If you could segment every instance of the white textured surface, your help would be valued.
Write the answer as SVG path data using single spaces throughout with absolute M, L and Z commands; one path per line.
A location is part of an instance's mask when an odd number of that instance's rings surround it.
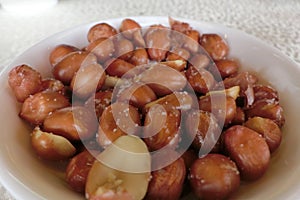
M 244 31 L 256 37 L 277 48 L 300 65 L 300 0 L 294 0 L 219 0 L 215 1 L 209 0 L 155 0 L 151 1 L 133 0 L 60 0 L 59 4 L 47 11 L 33 15 L 24 15 L 8 13 L 0 9 L 0 69 L 8 64 L 18 55 L 36 43 L 52 34 L 77 25 L 111 18 L 142 15 L 171 16 L 211 22 L 221 24 Z M 14 199 L 0 184 L 0 200 Z

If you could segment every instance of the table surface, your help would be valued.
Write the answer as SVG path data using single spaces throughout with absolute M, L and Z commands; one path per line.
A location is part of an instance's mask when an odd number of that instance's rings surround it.
M 129 16 L 171 16 L 216 23 L 241 30 L 254 36 L 262 40 L 278 49 L 300 65 L 300 0 L 218 0 L 214 1 L 208 0 L 154 0 L 150 1 L 134 0 L 59 0 L 57 5 L 45 11 L 37 13 L 14 13 L 6 11 L 0 8 L 0 70 L 6 66 L 17 56 L 36 43 L 53 34 L 78 25 L 96 21 L 100 21 L 105 19 Z M 15 198 L 0 184 L 0 200 L 10 200 Z

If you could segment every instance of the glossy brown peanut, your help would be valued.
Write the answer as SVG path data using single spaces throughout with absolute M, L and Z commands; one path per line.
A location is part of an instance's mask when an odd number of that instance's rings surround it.
M 267 99 L 271 100 L 275 100 L 277 101 L 279 100 L 279 96 L 277 91 L 272 87 L 268 85 L 256 85 L 253 87 L 254 93 L 254 97 L 255 101 L 263 100 Z
M 174 19 L 170 17 L 168 18 L 170 26 L 172 30 L 177 31 L 183 33 L 187 31 L 192 30 L 192 26 L 191 28 L 190 25 L 188 23 L 179 21 Z
M 162 97 L 145 105 L 143 109 L 144 114 L 145 113 L 148 112 L 151 107 L 157 104 L 164 106 L 162 107 L 167 107 L 179 109 L 179 110 L 186 111 L 192 108 L 198 107 L 194 104 L 198 103 L 194 101 L 197 99 L 193 99 L 191 95 L 188 93 L 184 91 L 185 92 L 174 92 L 168 95 Z
M 137 22 L 132 19 L 127 18 L 122 21 L 119 29 L 120 31 L 124 36 L 125 37 L 129 39 L 132 39 L 133 37 L 133 32 L 138 31 L 140 31 L 141 27 Z
M 142 48 L 141 49 L 137 49 L 133 51 L 131 56 L 127 61 L 132 64 L 136 66 L 142 65 L 144 64 L 148 64 L 149 60 L 147 51 L 145 50 L 147 49 Z
M 190 54 L 189 51 L 183 48 L 175 48 L 173 49 L 168 52 L 166 60 L 168 61 L 175 60 L 182 60 L 186 61 L 190 58 Z
M 73 94 L 74 95 L 79 98 L 83 99 L 87 99 L 89 97 L 101 88 L 104 84 L 106 76 L 106 74 L 104 70 L 100 64 L 89 64 L 91 65 L 86 65 L 81 67 L 76 73 L 72 79 L 71 84 L 70 84 Z
M 141 109 L 148 103 L 153 101 L 157 99 L 156 95 L 150 87 L 144 84 L 137 83 L 133 83 L 133 84 L 123 90 L 120 91 L 122 92 L 118 94 L 117 101 L 124 102 L 128 102 L 132 105 L 136 107 Z
M 141 30 L 141 26 L 135 21 L 127 18 L 128 19 L 124 19 L 121 24 L 119 30 L 120 28 L 120 31 L 124 36 L 125 37 L 134 43 L 136 46 L 141 47 L 145 47 L 145 42 L 143 38 Z
M 102 62 L 104 62 L 113 56 L 114 52 L 115 52 L 115 48 L 114 44 L 112 40 L 108 38 L 100 38 L 90 43 L 89 44 L 86 48 L 86 51 L 91 52 L 97 57 L 98 62 L 104 63 Z
M 165 107 L 164 110 L 157 106 L 157 104 L 150 108 L 145 117 L 144 126 L 145 126 L 144 131 L 144 140 L 150 150 L 159 150 L 165 146 L 170 145 L 174 147 L 178 144 L 180 137 L 179 132 L 181 117 L 181 112 L 174 107 Z
M 42 80 L 41 87 L 42 89 L 41 90 L 45 92 L 50 91 L 54 92 L 58 92 L 62 94 L 64 94 L 66 91 L 66 89 L 63 83 L 60 81 L 56 79 L 50 78 Z
M 81 51 L 77 51 L 69 54 L 57 64 L 54 67 L 52 72 L 55 78 L 63 82 L 64 84 L 69 85 L 73 77 L 80 67 L 83 66 L 97 63 L 97 59 L 96 56 L 88 52 Z
M 42 82 L 40 73 L 35 70 L 31 67 L 27 65 L 23 64 L 15 67 L 9 72 L 8 79 L 8 83 L 14 94 L 16 98 L 19 102 L 24 102 L 26 98 L 27 98 L 31 95 L 36 93 L 40 91 L 40 87 Z
M 195 67 L 191 66 L 186 70 L 185 74 L 187 79 L 187 80 L 190 85 L 196 92 L 204 94 L 208 92 L 213 89 L 214 85 L 216 84 L 216 82 L 214 78 L 210 72 L 204 69 L 198 69 L 198 71 Z
M 99 120 L 98 135 L 97 141 L 104 148 L 108 146 L 117 139 L 122 136 L 127 134 L 129 135 L 133 135 L 137 133 L 137 127 L 141 124 L 140 120 L 140 116 L 138 110 L 134 107 L 130 105 L 119 102 L 112 104 L 105 109 L 102 114 Z M 128 123 L 130 119 L 134 123 Z
M 58 63 L 67 55 L 72 52 L 79 51 L 79 49 L 73 46 L 65 44 L 61 44 L 56 46 L 55 47 L 51 52 L 49 56 L 49 60 L 51 65 L 54 66 Z
M 116 39 L 114 43 L 115 45 L 115 49 L 114 56 L 121 59 L 125 60 L 129 59 L 132 55 L 134 48 L 134 46 L 131 41 L 124 38 L 118 38 L 120 39 Z
M 197 159 L 192 165 L 190 170 L 189 179 L 190 184 L 195 195 L 199 198 L 204 200 L 223 199 L 227 198 L 239 188 L 240 182 L 240 177 L 238 169 L 235 163 L 227 157 L 220 154 L 209 154 L 204 157 Z
M 208 153 L 211 152 L 218 152 L 220 148 L 220 143 L 218 142 L 221 131 L 216 119 L 211 113 L 205 111 L 197 110 L 192 110 L 188 115 L 186 119 L 185 124 L 186 130 L 189 135 L 193 136 L 193 140 L 192 145 L 196 150 L 198 153 L 202 146 L 207 149 L 201 150 Z
M 244 125 L 245 126 L 253 130 L 262 135 L 265 139 L 269 147 L 271 153 L 273 153 L 280 145 L 282 138 L 282 133 L 280 129 L 277 124 L 273 121 L 269 119 L 260 117 L 254 117 L 247 120 Z
M 194 66 L 197 69 L 207 68 L 210 62 L 210 60 L 207 55 L 203 54 L 194 54 L 192 58 L 189 60 L 190 64 Z
M 183 60 L 179 59 L 180 60 L 175 60 L 160 62 L 160 64 L 165 65 L 174 69 L 178 71 L 183 71 L 185 68 L 187 64 L 187 62 Z
M 68 164 L 66 170 L 66 177 L 65 177 L 68 184 L 74 191 L 82 193 L 85 191 L 86 182 L 88 174 L 95 160 L 95 157 L 88 151 L 86 150 L 82 152 L 73 157 Z
M 179 72 L 165 65 L 157 64 L 155 64 L 152 66 L 147 70 L 142 73 L 139 80 L 149 85 L 152 90 L 159 96 L 163 96 L 171 93 L 175 91 L 179 91 L 184 88 L 187 82 L 187 81 L 184 75 L 183 75 Z M 168 74 L 167 76 L 165 75 Z
M 43 123 L 43 122 L 47 116 L 56 110 L 62 108 L 66 107 L 70 105 L 69 101 L 66 97 L 61 94 L 57 92 L 52 92 L 48 91 L 50 92 L 40 92 L 30 96 L 25 100 L 22 106 L 19 116 L 23 119 L 32 124 L 38 124 L 36 125 Z
M 114 76 L 121 77 L 126 74 L 127 78 L 129 76 L 134 76 L 135 74 L 133 73 L 132 75 L 129 71 L 134 68 L 136 67 L 130 63 L 125 61 L 126 60 L 118 59 L 113 59 L 110 61 L 107 62 L 109 63 L 106 63 L 107 68 L 106 69 L 107 74 L 111 76 Z M 128 72 L 130 73 L 127 73 Z
M 43 159 L 55 161 L 64 160 L 69 158 L 75 154 L 76 150 L 74 146 L 65 138 L 64 137 L 41 131 L 39 127 L 36 127 L 31 134 L 31 144 L 34 150 L 37 154 L 37 155 Z
M 170 30 L 167 29 L 167 28 L 155 26 L 153 28 L 153 26 L 149 28 L 145 36 L 146 47 L 148 48 L 147 51 L 150 58 L 151 59 L 157 61 L 161 61 L 165 59 L 170 48 L 170 41 L 171 43 L 170 36 Z
M 270 159 L 270 153 L 269 148 L 264 138 L 260 134 L 253 130 L 243 126 L 236 125 L 231 127 L 224 132 L 224 140 L 225 148 L 229 156 L 236 164 L 241 174 L 241 177 L 243 180 L 252 181 L 256 180 L 263 176 L 267 169 L 269 165 Z
M 103 112 L 105 108 L 109 106 L 111 104 L 112 96 L 112 91 L 108 90 L 104 90 L 106 91 L 100 91 L 96 93 L 95 92 L 95 96 L 91 96 L 85 103 L 85 106 L 87 106 L 92 109 L 93 107 L 95 110 L 95 112 L 98 119 L 99 119 Z
M 47 117 L 44 122 L 43 125 L 45 131 L 51 132 L 57 135 L 60 135 L 72 141 L 85 140 L 93 137 L 97 130 L 98 123 L 92 112 L 86 108 L 81 106 L 71 106 L 73 107 L 68 107 L 57 110 Z
M 257 116 L 270 119 L 274 121 L 279 127 L 282 127 L 285 123 L 285 118 L 283 109 L 279 103 L 275 100 L 271 100 L 265 99 L 266 100 L 261 100 L 257 102 L 254 103 L 250 108 L 245 110 L 246 116 L 248 118 L 249 118 Z
M 199 49 L 199 45 L 200 46 L 198 42 L 200 37 L 200 35 L 198 31 L 194 30 L 187 30 L 189 31 L 185 31 L 184 34 L 186 35 L 184 44 L 183 45 L 184 49 L 185 48 L 192 53 L 196 53 Z
M 207 52 L 212 58 L 214 60 L 219 60 L 224 59 L 227 55 L 229 51 L 229 48 L 227 44 L 223 38 L 220 35 L 216 34 L 203 34 L 201 37 L 200 43 L 201 45 Z
M 223 79 L 237 73 L 239 68 L 239 67 L 238 63 L 234 60 L 226 59 L 221 60 L 215 61 L 216 66 L 220 74 Z
M 228 96 L 224 96 L 223 94 L 210 94 L 212 95 L 205 96 L 199 99 L 199 109 L 204 111 L 213 112 L 219 123 L 223 121 L 225 126 L 231 123 L 234 118 L 236 114 L 236 105 L 235 101 L 232 97 Z
M 155 200 L 159 199 L 170 200 L 177 200 L 179 199 L 182 192 L 184 180 L 185 180 L 186 173 L 186 169 L 183 158 L 179 158 L 179 159 L 175 161 L 169 165 L 159 170 L 155 171 L 152 172 L 152 177 L 149 184 L 147 193 L 145 199 L 148 200 Z
M 87 37 L 89 42 L 92 42 L 100 38 L 108 38 L 117 34 L 117 30 L 113 27 L 110 25 L 106 23 L 98 23 L 89 29 Z

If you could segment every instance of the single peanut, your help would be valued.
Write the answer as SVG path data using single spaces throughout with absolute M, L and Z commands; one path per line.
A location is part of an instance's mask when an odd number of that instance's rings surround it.
M 54 66 L 61 61 L 64 57 L 70 53 L 77 51 L 79 51 L 80 50 L 76 47 L 69 45 L 65 44 L 61 44 L 56 46 L 55 47 L 51 52 L 49 56 L 49 60 L 51 65 Z
M 40 91 L 41 87 L 40 89 L 42 83 L 41 74 L 28 65 L 23 64 L 15 67 L 9 72 L 8 83 L 14 94 L 16 98 L 19 102 L 24 102 L 26 98 L 27 98 L 31 95 L 36 93 Z
M 263 176 L 267 169 L 269 165 L 270 159 L 270 151 L 268 146 L 264 138 L 260 134 L 253 130 L 243 126 L 237 125 L 231 127 L 224 132 L 224 140 L 225 148 L 228 153 L 229 157 L 235 162 L 241 174 L 241 177 L 243 180 L 252 181 L 256 180 Z
M 117 34 L 117 30 L 113 27 L 110 25 L 106 23 L 99 23 L 90 28 L 87 37 L 89 42 L 92 42 L 100 38 L 108 38 L 113 36 Z
M 58 109 L 66 107 L 70 105 L 69 101 L 66 97 L 61 94 L 57 92 L 53 92 L 49 91 L 50 92 L 40 92 L 30 96 L 25 100 L 22 106 L 19 116 L 23 119 L 32 124 L 42 124 L 46 117 L 53 112 Z
M 57 135 L 60 135 L 72 141 L 84 140 L 92 138 L 96 133 L 98 125 L 98 121 L 92 112 L 86 108 L 81 106 L 71 106 L 73 107 L 68 107 L 57 110 L 47 117 L 44 122 L 43 125 L 45 131 L 51 132 Z

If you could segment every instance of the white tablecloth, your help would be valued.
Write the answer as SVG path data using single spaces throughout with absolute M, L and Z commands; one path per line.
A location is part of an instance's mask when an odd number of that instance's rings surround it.
M 221 24 L 244 31 L 260 39 L 277 48 L 300 65 L 300 0 L 294 0 L 207 0 L 137 0 L 59 0 L 58 4 L 50 9 L 39 13 L 30 13 L 24 14 L 7 12 L 0 8 L 0 69 L 6 66 L 18 55 L 34 44 L 47 37 L 62 30 L 78 25 L 110 18 L 145 15 L 148 16 L 171 16 L 216 23 Z M 14 199 L 0 183 L 0 200 Z

